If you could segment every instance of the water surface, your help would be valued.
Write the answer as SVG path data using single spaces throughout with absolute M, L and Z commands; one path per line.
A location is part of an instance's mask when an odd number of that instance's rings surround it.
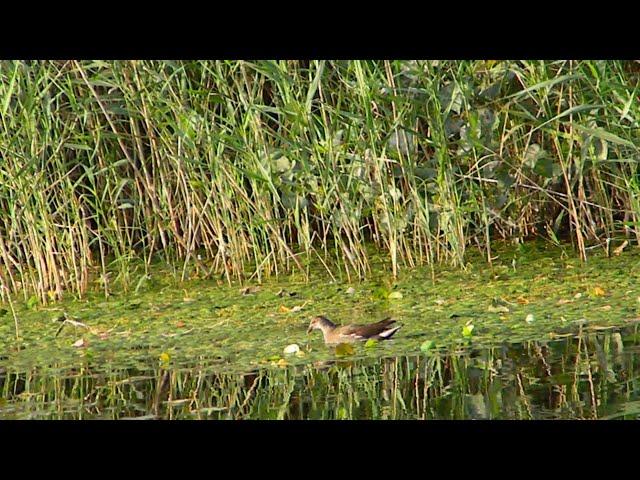
M 381 274 L 361 283 L 335 282 L 316 274 L 309 284 L 293 277 L 235 286 L 195 278 L 184 284 L 166 282 L 167 275 L 138 283 L 135 291 L 111 295 L 107 300 L 97 294 L 48 306 L 16 301 L 16 319 L 6 307 L 0 311 L 0 418 L 65 418 L 360 419 L 443 419 L 636 418 L 640 409 L 637 377 L 640 255 L 633 250 L 613 259 L 595 255 L 585 264 L 547 246 L 527 246 L 496 253 L 492 269 L 483 261 L 469 264 L 466 271 L 422 268 L 412 269 L 395 281 Z M 404 325 L 393 340 L 369 346 L 357 344 L 353 352 L 339 352 L 324 345 L 320 333 L 305 334 L 310 316 L 324 314 L 340 323 L 365 323 L 393 315 Z M 284 355 L 285 346 L 295 343 L 300 346 L 300 355 Z

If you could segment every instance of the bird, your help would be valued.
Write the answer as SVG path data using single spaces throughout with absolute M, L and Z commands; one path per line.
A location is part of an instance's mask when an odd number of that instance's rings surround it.
M 380 340 L 390 339 L 403 325 L 394 325 L 397 321 L 389 317 L 378 322 L 369 324 L 349 325 L 338 326 L 324 316 L 316 316 L 311 319 L 307 332 L 308 334 L 317 329 L 322 331 L 324 338 L 325 344 L 334 344 L 352 342 L 371 339 Z

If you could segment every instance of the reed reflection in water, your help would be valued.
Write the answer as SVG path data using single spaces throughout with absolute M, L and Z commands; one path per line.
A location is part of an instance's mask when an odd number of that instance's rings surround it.
M 214 419 L 573 419 L 638 418 L 640 414 L 640 380 L 636 368 L 640 352 L 640 338 L 637 326 L 618 331 L 591 332 L 555 341 L 503 345 L 484 349 L 468 347 L 388 358 L 347 359 L 281 368 L 266 368 L 246 373 L 222 372 L 220 366 L 200 357 L 191 364 L 167 369 L 157 366 L 157 359 L 149 359 L 150 367 L 145 371 L 90 364 L 75 369 L 56 365 L 19 372 L 0 367 L 0 418 L 75 419 L 107 418 Z

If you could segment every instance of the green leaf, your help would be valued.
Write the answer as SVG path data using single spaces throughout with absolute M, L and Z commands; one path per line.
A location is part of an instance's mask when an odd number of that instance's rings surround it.
M 402 293 L 398 291 L 393 291 L 395 292 L 391 292 L 388 296 L 388 299 L 401 299 L 403 298 L 403 294 Z
M 210 94 L 209 97 L 209 101 L 215 104 L 222 104 L 225 102 L 225 98 L 221 95 L 217 94 Z
M 291 163 L 289 159 L 285 156 L 281 156 L 274 161 L 274 166 L 275 170 L 279 173 L 282 173 L 287 171 L 292 168 L 291 167 Z
M 497 81 L 490 85 L 479 93 L 479 96 L 487 100 L 493 100 L 497 98 L 500 93 L 501 89 L 501 81 Z
M 198 190 L 202 190 L 206 188 L 204 183 L 202 181 L 198 180 L 191 180 L 189 183 L 193 189 Z
M 552 178 L 556 176 L 555 173 L 562 170 L 554 169 L 554 163 L 553 159 L 545 155 L 538 159 L 535 165 L 534 171 L 539 175 L 548 178 Z
M 94 149 L 86 145 L 71 143 L 64 143 L 64 147 L 74 150 L 76 150 L 93 151 Z
M 139 308 L 142 302 L 142 300 L 136 299 L 130 301 L 126 308 L 127 308 L 131 310 Z
M 376 299 L 383 299 L 381 300 L 387 299 L 389 295 L 389 291 L 386 288 L 382 287 L 377 287 L 372 293 L 372 297 Z
M 431 340 L 426 340 L 421 344 L 420 349 L 424 352 L 430 351 L 435 345 L 435 341 Z
M 562 82 L 566 82 L 580 78 L 580 75 L 574 74 L 572 75 L 566 75 L 562 76 L 549 80 L 541 82 L 525 89 L 508 96 L 507 98 L 512 98 L 517 97 L 536 90 L 542 88 L 549 87 Z
M 462 334 L 465 337 L 471 337 L 474 329 L 474 325 L 472 324 L 468 324 L 464 326 L 463 325 Z
M 569 115 L 583 111 L 588 111 L 595 110 L 606 107 L 606 105 L 600 104 L 588 104 L 584 105 L 580 105 L 570 108 L 547 120 L 543 122 L 528 132 L 530 134 L 559 119 Z
M 614 143 L 631 147 L 636 147 L 636 145 L 630 141 L 621 138 L 616 135 L 606 131 L 601 128 L 590 128 L 574 123 L 572 123 L 573 128 L 580 132 L 591 135 L 591 136 Z
M 306 111 L 310 112 L 311 110 L 313 99 L 318 89 L 321 80 L 325 65 L 326 61 L 322 60 L 320 61 L 314 61 L 316 68 L 316 73 L 314 78 L 309 87 L 307 94 L 305 105 Z
M 374 347 L 379 343 L 378 340 L 372 339 L 368 339 L 365 345 L 366 348 L 370 348 Z
M 459 114 L 463 105 L 463 95 L 460 88 L 456 82 L 451 82 L 441 88 L 438 94 L 444 112 L 448 113 L 452 111 Z
M 437 176 L 437 170 L 433 168 L 424 167 L 418 166 L 419 167 L 415 167 L 414 172 L 415 176 L 419 178 L 424 180 L 435 179 Z
M 498 180 L 499 184 L 503 190 L 509 189 L 515 182 L 515 178 L 510 175 L 507 169 L 500 168 L 496 170 L 495 175 L 496 180 Z
M 344 356 L 353 355 L 355 351 L 354 347 L 350 344 L 346 343 L 341 343 L 336 346 L 336 355 L 339 356 Z
M 19 66 L 18 62 L 15 62 L 13 72 L 8 86 L 4 90 L 5 95 L 2 108 L 2 115 L 4 116 L 8 110 L 13 94 L 12 93 L 15 87 L 16 83 L 16 79 L 18 75 L 19 71 Z
M 604 161 L 607 159 L 608 155 L 608 144 L 606 140 L 604 139 L 598 139 L 599 141 L 595 143 L 595 149 L 596 159 L 600 161 Z
M 26 305 L 28 309 L 34 309 L 38 304 L 38 299 L 36 295 L 32 295 L 28 300 Z

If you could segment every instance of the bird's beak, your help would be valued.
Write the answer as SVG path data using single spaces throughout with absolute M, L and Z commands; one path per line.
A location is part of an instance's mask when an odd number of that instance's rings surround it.
M 312 332 L 313 328 L 312 326 L 309 326 L 307 330 L 307 334 L 310 334 Z

